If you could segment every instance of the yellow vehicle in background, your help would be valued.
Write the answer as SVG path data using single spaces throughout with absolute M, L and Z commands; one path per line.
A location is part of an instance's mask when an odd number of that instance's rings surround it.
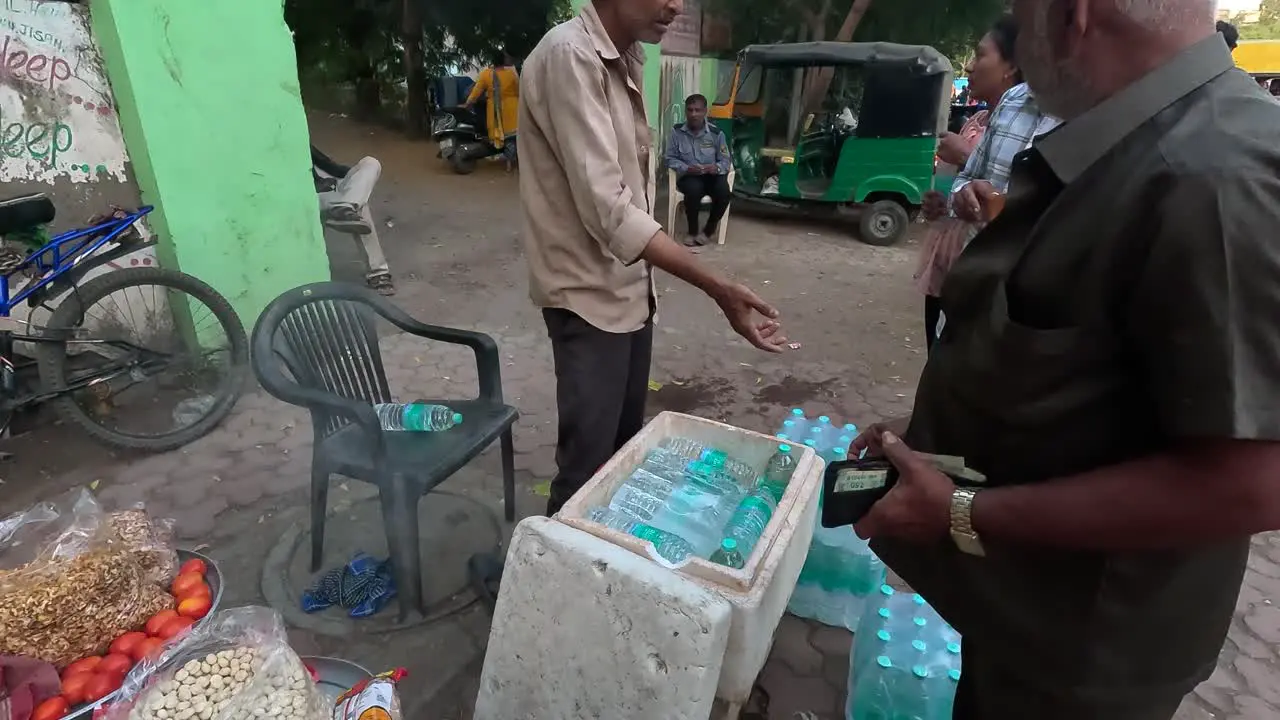
M 1260 81 L 1269 80 L 1280 78 L 1280 40 L 1257 40 L 1255 41 L 1241 41 L 1233 54 L 1236 64 L 1242 69 Z

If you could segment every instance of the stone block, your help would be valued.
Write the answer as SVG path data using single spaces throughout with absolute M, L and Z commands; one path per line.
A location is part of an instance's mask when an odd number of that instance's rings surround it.
M 651 718 L 703 720 L 710 715 L 730 630 L 731 610 L 726 599 L 680 575 L 608 542 L 548 518 L 536 517 L 523 520 L 514 531 L 490 636 L 474 716 L 475 720 L 560 720 L 568 718 Z

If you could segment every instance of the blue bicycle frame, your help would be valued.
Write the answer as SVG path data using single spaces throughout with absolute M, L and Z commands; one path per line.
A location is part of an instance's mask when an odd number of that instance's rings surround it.
M 17 305 L 48 286 L 92 256 L 109 243 L 113 242 L 142 218 L 154 210 L 154 206 L 143 206 L 119 218 L 113 218 L 90 227 L 66 231 L 56 236 L 48 243 L 30 255 L 24 263 L 7 275 L 0 275 L 0 317 L 8 317 Z M 22 287 L 15 296 L 11 297 L 10 279 L 19 272 L 28 268 L 36 268 L 37 279 Z M 139 247 L 145 247 L 149 242 L 130 247 L 129 253 Z

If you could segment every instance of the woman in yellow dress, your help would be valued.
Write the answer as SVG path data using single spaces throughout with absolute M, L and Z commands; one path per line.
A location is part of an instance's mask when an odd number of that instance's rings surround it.
M 486 119 L 489 138 L 495 148 L 502 149 L 509 170 L 514 166 L 516 158 L 515 143 L 518 121 L 519 95 L 519 78 L 514 59 L 504 51 L 498 54 L 493 65 L 481 71 L 464 106 L 469 109 L 482 99 L 487 100 Z

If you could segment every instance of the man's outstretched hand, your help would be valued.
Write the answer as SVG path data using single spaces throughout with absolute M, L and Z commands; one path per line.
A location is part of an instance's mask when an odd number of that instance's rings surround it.
M 781 353 L 786 348 L 787 338 L 782 334 L 778 311 L 744 285 L 730 281 L 712 296 L 725 315 L 733 329 L 757 348 L 772 353 Z

